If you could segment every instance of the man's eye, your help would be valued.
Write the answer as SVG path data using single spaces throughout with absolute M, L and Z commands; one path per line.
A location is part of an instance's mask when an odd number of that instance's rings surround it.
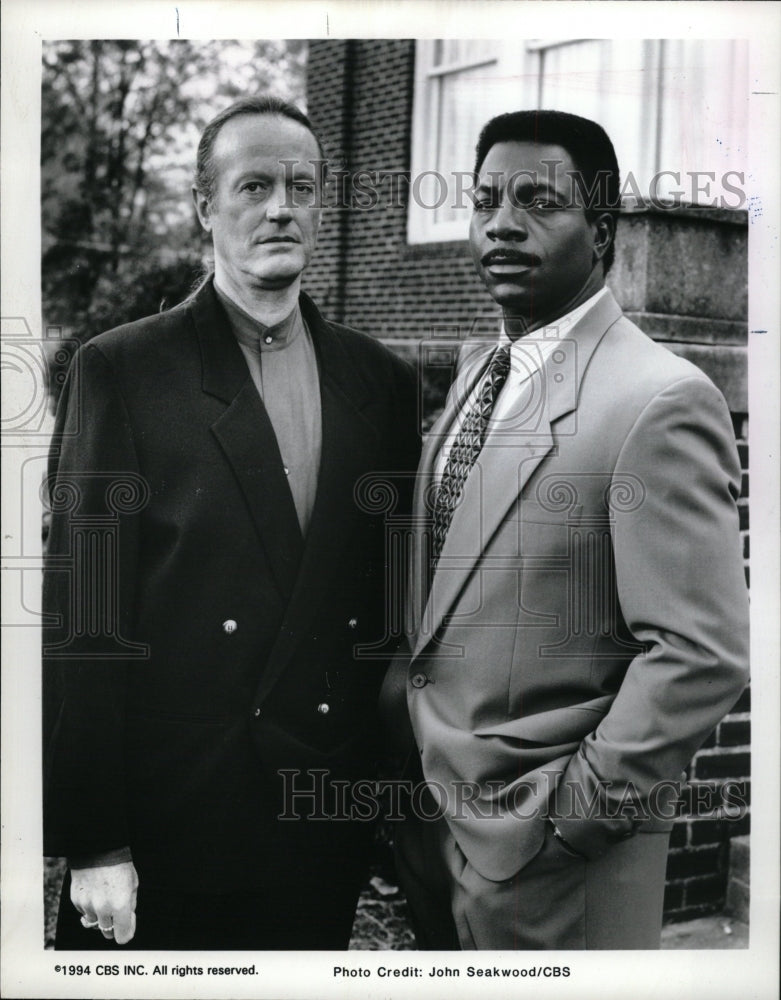
M 248 182 L 243 185 L 242 189 L 250 194 L 259 193 L 265 190 L 265 186 L 262 182 L 252 181 L 253 182 Z
M 294 182 L 292 186 L 292 194 L 295 205 L 299 207 L 311 207 L 315 204 L 316 198 L 316 186 L 310 182 Z
M 554 210 L 561 207 L 557 202 L 548 198 L 534 197 L 529 201 L 528 206 L 529 208 L 537 210 Z
M 495 197 L 487 196 L 479 197 L 474 200 L 474 209 L 477 211 L 488 211 L 496 209 L 498 206 L 498 202 Z

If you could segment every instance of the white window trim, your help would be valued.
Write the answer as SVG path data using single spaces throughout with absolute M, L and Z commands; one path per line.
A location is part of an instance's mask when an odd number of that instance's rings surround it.
M 431 168 L 431 164 L 436 161 L 436 130 L 430 127 L 430 123 L 437 120 L 439 109 L 435 99 L 427 103 L 427 92 L 431 79 L 458 71 L 496 64 L 500 60 L 497 56 L 438 67 L 432 66 L 435 40 L 418 40 L 416 44 L 412 122 L 412 137 L 411 181 L 408 205 L 407 232 L 408 243 L 412 245 L 459 241 L 468 239 L 468 218 L 435 223 L 431 221 L 430 212 L 415 203 L 413 196 L 413 187 L 416 178 Z
M 420 40 L 416 42 L 411 145 L 411 180 L 407 217 L 407 240 L 410 245 L 433 245 L 449 242 L 462 242 L 468 239 L 470 212 L 464 212 L 462 218 L 437 221 L 434 211 L 417 204 L 414 195 L 416 181 L 438 161 L 437 132 L 439 89 L 430 85 L 447 74 L 481 67 L 496 66 L 501 78 L 520 73 L 520 79 L 531 79 L 534 67 L 548 52 L 582 42 L 611 41 L 606 39 L 555 38 L 551 39 L 526 39 L 521 44 L 505 39 L 497 39 L 495 56 L 483 54 L 475 59 L 443 66 L 433 66 L 436 40 Z M 665 76 L 660 75 L 643 103 L 643 120 L 638 137 L 638 147 L 628 159 L 624 153 L 623 160 L 630 162 L 642 195 L 643 185 L 659 172 L 662 154 L 671 125 L 664 94 L 668 73 L 676 73 L 676 67 L 665 66 Z M 661 70 L 664 40 L 646 40 L 658 46 L 650 57 Z M 540 78 L 536 86 L 536 97 L 525 101 L 525 106 L 541 106 L 542 92 Z M 620 163 L 622 154 L 617 141 L 615 123 L 605 122 L 617 145 Z M 630 187 L 624 197 L 625 207 L 634 208 L 635 201 Z M 738 86 L 734 114 L 740 114 L 742 88 Z M 725 160 L 725 169 L 742 165 L 742 160 L 733 157 L 734 161 Z M 733 140 L 732 146 L 739 152 L 744 143 Z M 666 197 L 664 181 L 657 196 Z M 729 120 L 729 109 L 723 107 L 720 113 Z M 622 184 L 626 184 L 627 176 L 626 167 L 622 173 Z M 675 187 L 679 182 L 670 180 L 666 187 Z M 745 53 L 738 53 L 735 59 L 747 59 Z M 685 73 L 687 67 L 683 63 L 677 74 Z M 722 196 L 714 185 L 714 199 Z

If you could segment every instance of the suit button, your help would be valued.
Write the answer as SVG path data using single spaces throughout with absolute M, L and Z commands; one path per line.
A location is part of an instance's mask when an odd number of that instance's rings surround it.
M 411 682 L 414 687 L 418 689 L 425 687 L 429 682 L 429 678 L 425 674 L 421 673 L 414 674 L 411 679 Z
M 323 715 L 329 714 L 330 709 L 329 704 L 325 703 L 320 703 L 317 707 L 317 712 Z
M 357 618 L 352 617 L 354 618 L 350 618 L 347 624 L 350 629 L 354 629 L 358 626 L 358 622 Z
M 260 708 L 255 708 L 253 713 L 256 718 L 260 716 L 261 712 Z
M 237 630 L 238 626 L 236 620 L 229 619 L 223 622 L 222 627 L 223 631 L 228 635 L 233 634 Z

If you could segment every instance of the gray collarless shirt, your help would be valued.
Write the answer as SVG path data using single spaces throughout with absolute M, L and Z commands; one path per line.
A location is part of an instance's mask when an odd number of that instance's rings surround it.
M 315 501 L 321 454 L 322 439 L 321 397 L 316 356 L 310 333 L 297 303 L 290 315 L 278 324 L 268 327 L 252 317 L 215 285 L 215 290 L 228 316 L 233 332 L 246 359 L 251 377 L 263 402 L 274 430 L 303 535 L 306 535 Z

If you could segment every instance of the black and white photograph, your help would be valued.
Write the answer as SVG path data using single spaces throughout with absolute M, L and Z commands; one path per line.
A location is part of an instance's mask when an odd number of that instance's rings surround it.
M 491 997 L 778 997 L 779 891 L 779 83 L 779 4 L 522 2 L 272 3 L 25 4 L 12 0 L 4 12 L 2 307 L 3 611 L 2 994 L 11 997 Z

